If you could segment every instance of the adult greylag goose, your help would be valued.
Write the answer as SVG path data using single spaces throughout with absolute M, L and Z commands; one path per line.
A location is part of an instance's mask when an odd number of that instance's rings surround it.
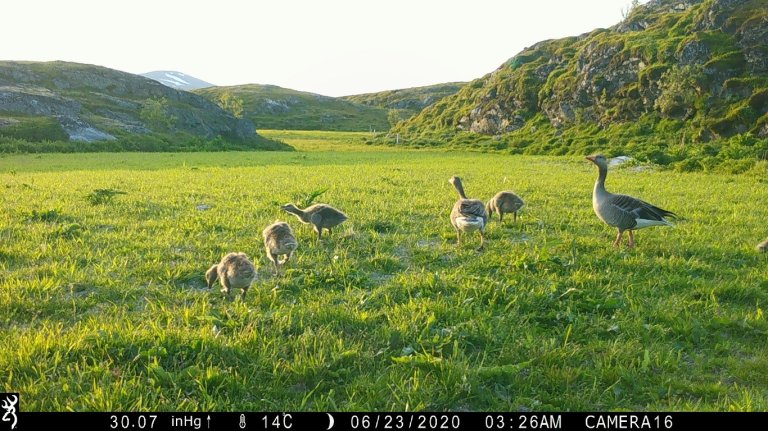
M 280 268 L 289 260 L 293 252 L 298 248 L 298 243 L 288 223 L 280 221 L 276 222 L 266 227 L 263 231 L 264 242 L 268 258 L 272 261 L 276 274 L 280 274 Z M 282 255 L 286 257 L 281 261 L 277 258 Z
M 675 213 L 660 208 L 631 196 L 611 193 L 606 190 L 605 184 L 608 168 L 608 162 L 602 154 L 585 157 L 598 166 L 599 174 L 593 190 L 593 208 L 597 216 L 604 222 L 609 225 L 617 228 L 618 233 L 613 245 L 619 247 L 624 232 L 628 231 L 629 238 L 627 246 L 631 248 L 635 245 L 633 231 L 639 229 L 651 226 L 674 226 L 666 217 L 673 218 L 677 217 Z
M 768 239 L 767 239 L 763 241 L 756 246 L 756 249 L 761 252 L 765 252 L 768 251 Z
M 223 257 L 219 263 L 211 266 L 205 274 L 208 288 L 212 287 L 218 277 L 222 287 L 221 291 L 229 298 L 231 289 L 236 288 L 242 289 L 241 299 L 244 300 L 246 294 L 252 283 L 256 280 L 257 276 L 256 268 L 245 253 L 236 253 L 232 252 Z
M 478 231 L 481 238 L 480 250 L 484 249 L 484 232 L 488 219 L 488 215 L 486 211 L 485 206 L 481 200 L 473 199 L 468 199 L 465 194 L 460 178 L 456 176 L 452 176 L 449 181 L 456 189 L 460 197 L 455 203 L 452 209 L 450 217 L 451 222 L 457 233 L 457 244 L 461 244 L 461 236 L 462 232 L 466 233 Z
M 486 210 L 490 218 L 494 213 L 498 213 L 500 222 L 504 221 L 502 216 L 506 213 L 513 213 L 513 221 L 516 221 L 517 213 L 525 204 L 523 200 L 516 194 L 510 191 L 501 191 L 494 196 L 486 205 Z
M 314 204 L 304 210 L 297 208 L 294 204 L 290 203 L 281 206 L 281 209 L 296 216 L 303 224 L 311 224 L 319 239 L 321 238 L 322 230 L 325 229 L 330 233 L 331 229 L 349 219 L 343 212 L 326 204 Z

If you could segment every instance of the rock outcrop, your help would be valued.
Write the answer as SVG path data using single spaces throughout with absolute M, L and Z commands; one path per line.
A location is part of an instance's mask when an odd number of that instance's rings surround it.
M 603 128 L 652 116 L 656 119 L 695 120 L 699 140 L 730 136 L 748 131 L 763 133 L 768 113 L 765 103 L 757 101 L 768 86 L 768 3 L 764 0 L 653 0 L 632 10 L 624 21 L 608 29 L 599 29 L 576 37 L 544 41 L 525 49 L 493 72 L 467 85 L 454 95 L 446 97 L 397 127 L 392 132 L 408 136 L 437 132 L 443 134 L 467 131 L 483 135 L 504 135 L 522 128 L 531 121 L 544 119 L 558 131 L 580 124 L 595 124 Z
M 174 132 L 183 132 L 209 139 L 221 136 L 226 138 L 240 140 L 256 137 L 254 125 L 250 121 L 236 118 L 215 104 L 195 94 L 170 88 L 151 79 L 98 66 L 64 62 L 0 62 L 0 117 L 17 115 L 55 117 L 71 140 L 80 141 L 114 140 L 116 135 L 127 133 Z M 162 128 L 142 117 L 142 110 L 149 101 L 162 101 L 162 111 L 158 114 L 167 118 L 162 124 Z

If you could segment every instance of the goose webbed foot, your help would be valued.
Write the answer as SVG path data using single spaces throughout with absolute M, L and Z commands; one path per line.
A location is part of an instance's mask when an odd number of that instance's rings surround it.
M 477 248 L 477 252 L 485 250 L 484 249 L 485 241 L 484 236 L 481 232 L 481 242 L 479 248 Z
M 613 244 L 614 247 L 618 247 L 620 246 L 623 235 L 623 231 L 621 230 L 619 230 L 616 238 Z
M 633 232 L 634 231 L 630 230 L 628 236 L 629 234 L 629 239 L 628 241 L 627 248 L 632 248 L 635 246 L 635 242 Z

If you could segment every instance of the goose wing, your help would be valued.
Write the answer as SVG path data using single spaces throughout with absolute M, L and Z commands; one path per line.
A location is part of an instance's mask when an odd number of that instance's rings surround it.
M 499 206 L 506 212 L 514 212 L 520 210 L 524 205 L 524 201 L 518 195 L 513 192 L 508 191 L 506 192 L 501 192 L 497 195 L 498 201 L 497 206 Z
M 666 217 L 674 218 L 678 216 L 670 211 L 660 208 L 642 200 L 631 196 L 618 194 L 610 197 L 610 204 L 615 210 L 621 212 L 624 216 L 631 217 L 636 220 L 656 221 L 657 222 L 668 223 Z
M 457 202 L 458 206 L 458 213 L 462 216 L 467 217 L 471 217 L 482 218 L 485 223 L 487 220 L 487 213 L 484 205 L 482 201 L 474 199 L 462 199 Z

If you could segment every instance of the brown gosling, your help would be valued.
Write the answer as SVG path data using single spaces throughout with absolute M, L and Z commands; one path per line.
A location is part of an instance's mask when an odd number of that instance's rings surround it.
M 767 252 L 768 250 L 768 238 L 757 245 L 756 248 L 759 252 Z
M 303 224 L 311 224 L 319 239 L 321 238 L 322 230 L 326 229 L 330 234 L 332 229 L 347 220 L 348 218 L 344 213 L 326 204 L 315 204 L 303 210 L 299 209 L 292 202 L 281 206 L 281 209 L 296 216 Z
M 481 238 L 481 243 L 478 251 L 483 250 L 484 246 L 484 232 L 488 219 L 488 215 L 482 201 L 475 199 L 468 199 L 465 194 L 460 178 L 455 175 L 448 180 L 456 189 L 460 197 L 455 203 L 451 212 L 450 219 L 453 226 L 457 233 L 457 244 L 461 244 L 461 232 L 469 232 L 478 231 Z
M 501 191 L 494 196 L 486 205 L 486 210 L 490 218 L 494 212 L 499 214 L 499 222 L 503 222 L 503 215 L 506 213 L 513 213 L 513 221 L 516 221 L 518 211 L 524 207 L 525 203 L 518 195 L 510 191 Z
M 242 289 L 241 299 L 244 300 L 248 290 L 257 277 L 256 268 L 245 253 L 236 253 L 232 252 L 223 257 L 220 263 L 211 266 L 205 274 L 208 287 L 210 289 L 218 278 L 222 286 L 221 292 L 231 299 L 231 288 L 238 288 Z
M 266 227 L 263 231 L 264 242 L 268 258 L 274 264 L 275 275 L 279 275 L 281 267 L 289 260 L 293 253 L 298 248 L 298 243 L 288 223 L 280 221 L 276 222 Z M 281 262 L 278 258 L 281 255 L 286 256 Z

